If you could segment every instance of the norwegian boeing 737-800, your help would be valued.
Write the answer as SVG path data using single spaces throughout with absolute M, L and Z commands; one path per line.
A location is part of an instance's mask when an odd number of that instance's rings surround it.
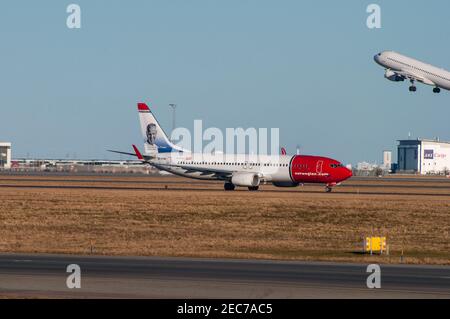
M 304 183 L 316 183 L 325 184 L 327 192 L 331 191 L 332 187 L 352 176 L 352 172 L 341 164 L 340 162 L 330 158 L 318 156 L 298 155 L 256 155 L 234 154 L 209 154 L 205 153 L 197 154 L 191 152 L 171 143 L 147 105 L 143 103 L 138 103 L 138 109 L 142 135 L 145 140 L 144 150 L 146 150 L 143 155 L 133 144 L 134 153 L 110 150 L 113 152 L 135 156 L 144 163 L 161 170 L 185 177 L 199 179 L 224 181 L 224 190 L 234 190 L 236 186 L 248 187 L 249 190 L 257 190 L 261 182 L 270 182 L 277 187 L 294 187 Z
M 385 68 L 385 78 L 394 82 L 403 81 L 407 79 L 411 82 L 411 86 L 409 87 L 409 91 L 414 92 L 416 91 L 415 81 L 417 81 L 429 85 L 434 86 L 433 91 L 435 93 L 439 93 L 441 88 L 448 90 L 450 90 L 450 73 L 444 69 L 416 60 L 393 51 L 383 51 L 374 56 L 374 61 Z

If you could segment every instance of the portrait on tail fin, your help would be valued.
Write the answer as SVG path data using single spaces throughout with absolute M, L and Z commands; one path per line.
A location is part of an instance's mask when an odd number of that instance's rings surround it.
M 147 143 L 151 145 L 154 145 L 156 140 L 157 130 L 157 128 L 155 124 L 151 123 L 149 124 L 148 124 L 146 129 Z

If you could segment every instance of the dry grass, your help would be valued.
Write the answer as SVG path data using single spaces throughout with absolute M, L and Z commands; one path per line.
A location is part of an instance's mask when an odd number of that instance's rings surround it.
M 187 180 L 175 178 L 129 177 L 53 177 L 41 182 L 42 177 L 15 177 L 8 181 L 3 175 L 0 182 L 0 252 L 36 252 L 88 254 L 93 249 L 93 254 L 122 255 L 143 255 L 322 260 L 365 262 L 371 261 L 397 263 L 402 249 L 407 263 L 450 264 L 450 189 L 436 189 L 441 196 L 380 194 L 404 192 L 397 184 L 380 188 L 358 186 L 358 191 L 365 194 L 349 194 L 357 189 L 350 186 L 331 194 L 313 192 L 322 188 L 310 186 L 279 191 L 271 186 L 263 186 L 263 191 L 257 192 L 240 191 L 224 192 L 220 183 L 191 182 Z M 356 253 L 361 249 L 363 236 L 371 233 L 388 236 L 391 256 L 369 256 Z M 103 186 L 116 187 L 121 189 L 74 189 L 8 188 L 1 185 L 37 186 L 73 185 L 95 187 Z M 427 194 L 434 189 L 413 188 L 406 191 Z

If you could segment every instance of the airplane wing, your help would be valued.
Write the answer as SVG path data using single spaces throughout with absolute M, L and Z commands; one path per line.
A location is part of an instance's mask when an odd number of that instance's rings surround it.
M 176 167 L 181 168 L 187 171 L 187 173 L 192 173 L 199 172 L 203 175 L 214 175 L 218 177 L 218 178 L 227 179 L 231 178 L 234 171 L 230 170 L 224 170 L 208 168 L 201 168 L 193 166 L 188 165 L 176 164 L 157 163 L 150 161 L 149 164 L 156 167 L 156 168 L 163 169 L 167 167 Z
M 143 156 L 134 144 L 132 144 L 133 150 L 134 148 L 134 153 L 127 152 L 114 150 L 107 150 L 107 151 L 120 154 L 128 155 L 137 157 L 140 160 L 144 162 L 146 162 L 153 158 L 152 156 L 144 155 Z
M 219 169 L 207 168 L 203 168 L 195 166 L 180 164 L 160 163 L 153 161 L 154 157 L 142 155 L 136 146 L 132 144 L 135 153 L 122 152 L 123 151 L 108 150 L 108 151 L 116 153 L 128 155 L 135 156 L 144 163 L 148 164 L 158 169 L 163 170 L 167 170 L 168 167 L 177 167 L 186 170 L 186 173 L 201 173 L 201 175 L 213 175 L 220 179 L 226 180 L 230 180 L 232 176 L 235 171 L 233 170 Z
M 430 80 L 429 79 L 410 71 L 392 71 L 394 72 L 399 76 L 404 77 L 402 78 L 420 82 L 426 84 L 431 85 L 435 85 L 435 83 Z
M 226 170 L 210 169 L 195 167 L 196 166 L 187 165 L 159 163 L 152 161 L 153 157 L 141 154 L 137 147 L 133 144 L 134 153 L 114 150 L 107 150 L 110 152 L 127 155 L 134 156 L 143 162 L 151 165 L 160 170 L 164 170 L 168 167 L 178 167 L 184 169 L 188 173 L 192 173 L 199 172 L 203 175 L 214 175 L 219 178 L 226 179 L 230 179 L 234 171 Z
M 115 153 L 128 155 L 133 156 L 138 156 L 134 153 L 131 153 L 122 151 L 112 150 L 107 150 L 107 151 Z

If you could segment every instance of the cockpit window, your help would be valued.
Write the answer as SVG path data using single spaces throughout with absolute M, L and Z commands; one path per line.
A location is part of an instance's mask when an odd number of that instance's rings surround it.
M 338 164 L 331 164 L 329 165 L 333 168 L 343 167 L 345 166 L 341 163 L 336 163 Z

